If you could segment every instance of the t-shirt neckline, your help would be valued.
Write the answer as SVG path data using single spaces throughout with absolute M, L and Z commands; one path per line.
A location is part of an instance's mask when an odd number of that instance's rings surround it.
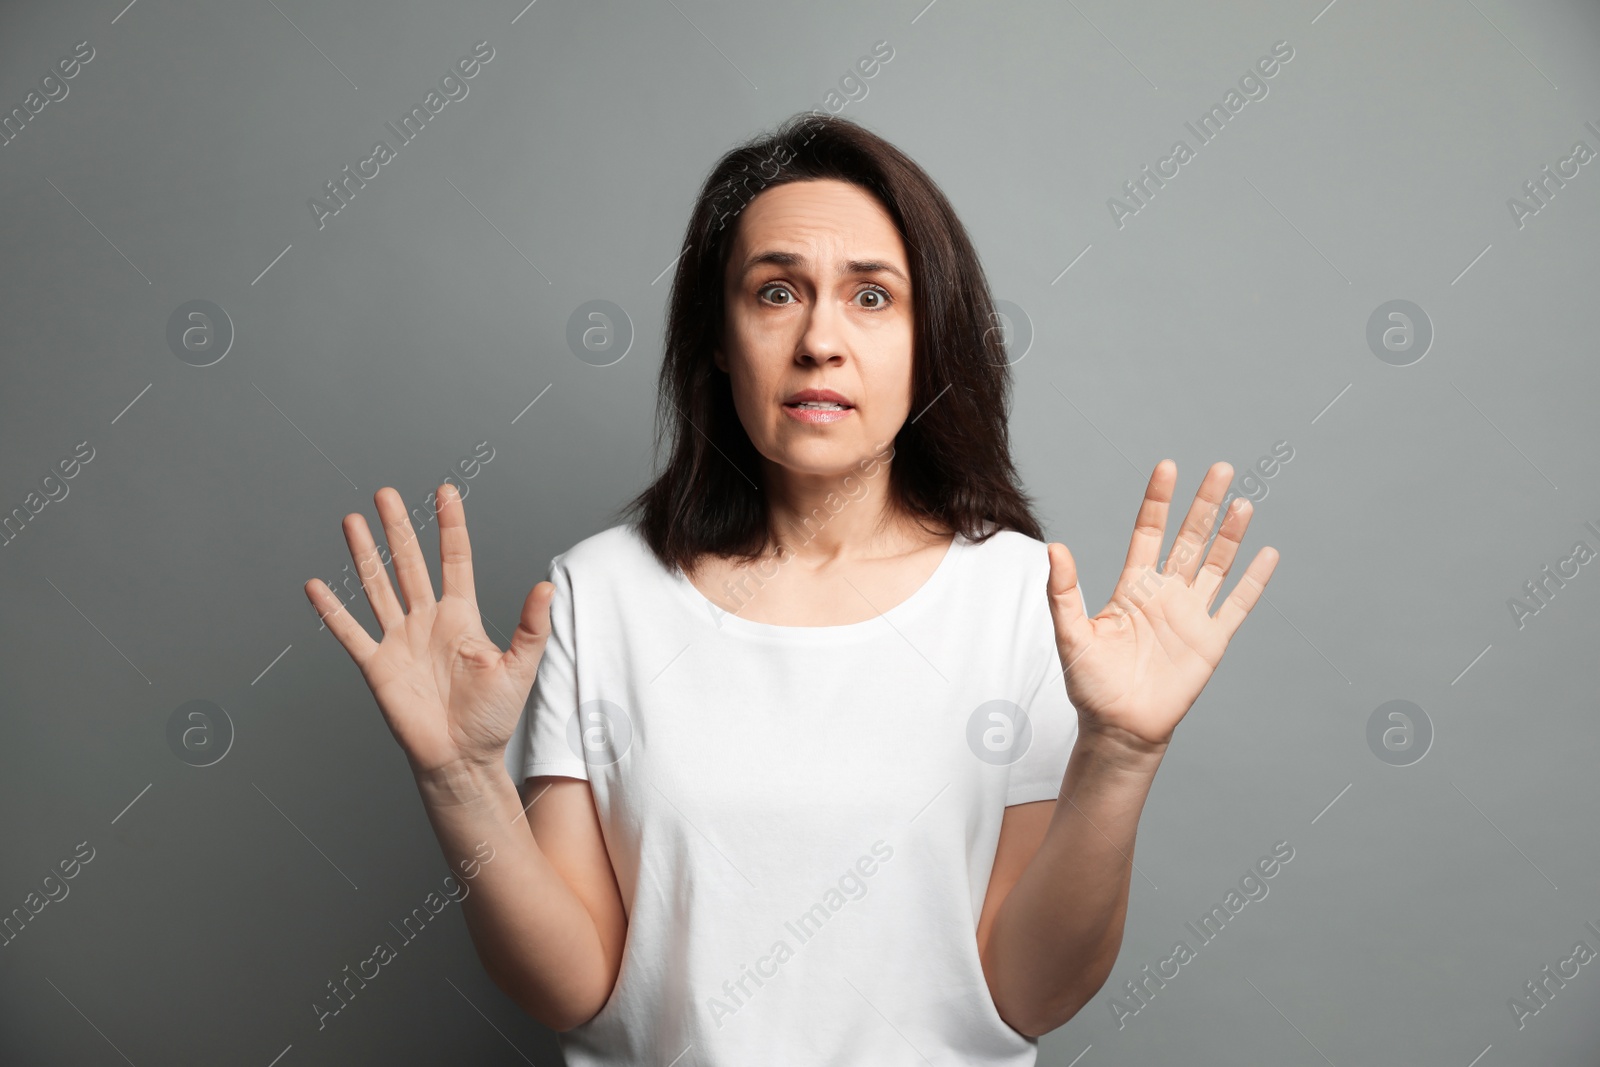
M 892 607 L 868 619 L 853 623 L 818 626 L 776 624 L 745 619 L 722 608 L 711 601 L 676 567 L 671 572 L 671 582 L 697 611 L 705 614 L 713 628 L 785 644 L 822 644 L 860 640 L 894 632 L 902 621 L 915 615 L 947 585 L 958 560 L 973 544 L 962 534 L 957 531 L 936 568 L 911 595 Z M 894 628 L 885 631 L 884 622 L 890 623 Z

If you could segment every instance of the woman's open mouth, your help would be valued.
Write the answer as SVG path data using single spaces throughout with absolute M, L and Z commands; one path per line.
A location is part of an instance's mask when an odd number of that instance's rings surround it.
M 804 388 L 788 395 L 782 404 L 787 415 L 794 420 L 812 424 L 831 423 L 845 419 L 854 408 L 847 396 L 829 388 Z
M 788 416 L 798 421 L 809 423 L 829 423 L 838 421 L 846 417 L 853 411 L 852 407 L 834 402 L 818 401 L 803 401 L 796 403 L 784 404 L 783 408 Z

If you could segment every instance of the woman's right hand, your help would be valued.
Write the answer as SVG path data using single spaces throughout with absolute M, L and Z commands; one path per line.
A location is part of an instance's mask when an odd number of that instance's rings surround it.
M 504 751 L 519 720 L 550 633 L 549 604 L 555 585 L 542 580 L 528 594 L 509 649 L 503 652 L 485 633 L 476 599 L 463 505 L 453 485 L 446 483 L 436 492 L 444 596 L 436 600 L 417 536 L 399 493 L 388 486 L 374 494 L 405 606 L 398 601 L 364 517 L 356 512 L 344 517 L 343 530 L 369 603 L 384 634 L 377 643 L 322 581 L 313 578 L 303 587 L 314 607 L 360 669 L 392 731 L 419 779 L 446 770 L 503 766 Z

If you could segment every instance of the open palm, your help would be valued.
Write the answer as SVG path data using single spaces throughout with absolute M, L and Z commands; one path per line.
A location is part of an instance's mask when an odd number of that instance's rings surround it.
M 398 601 L 363 515 L 347 514 L 342 526 L 366 594 L 384 636 L 376 642 L 321 580 L 307 581 L 304 591 L 327 625 L 359 667 L 395 737 L 418 776 L 465 764 L 488 766 L 501 761 L 529 693 L 550 632 L 549 603 L 555 586 L 541 581 L 529 592 L 508 650 L 503 652 L 484 632 L 476 599 L 469 543 L 461 500 L 448 482 L 437 493 L 443 596 L 435 601 L 431 579 L 404 503 L 394 488 L 383 487 L 374 496 L 405 605 Z
M 1138 747 L 1164 746 L 1215 670 L 1232 636 L 1259 599 L 1279 556 L 1270 546 L 1260 550 L 1214 616 L 1210 612 L 1239 548 L 1250 518 L 1250 502 L 1238 497 L 1228 512 L 1202 565 L 1201 556 L 1233 472 L 1228 463 L 1213 464 L 1202 482 L 1163 567 L 1157 569 L 1176 480 L 1176 464 L 1164 459 L 1154 470 L 1137 517 L 1125 564 L 1109 603 L 1093 618 L 1086 617 L 1075 562 L 1064 545 L 1049 545 L 1051 572 L 1048 595 L 1069 698 L 1079 714 L 1081 732 L 1096 731 Z

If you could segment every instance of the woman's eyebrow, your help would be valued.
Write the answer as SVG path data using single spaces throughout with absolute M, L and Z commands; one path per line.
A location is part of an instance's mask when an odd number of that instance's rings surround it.
M 797 253 L 774 250 L 754 255 L 747 260 L 742 273 L 746 274 L 759 265 L 768 264 L 786 267 L 800 267 L 806 265 L 807 261 L 806 257 Z M 892 264 L 881 260 L 848 260 L 843 265 L 843 273 L 849 275 L 881 273 L 892 274 L 909 284 L 909 280 L 903 272 Z

